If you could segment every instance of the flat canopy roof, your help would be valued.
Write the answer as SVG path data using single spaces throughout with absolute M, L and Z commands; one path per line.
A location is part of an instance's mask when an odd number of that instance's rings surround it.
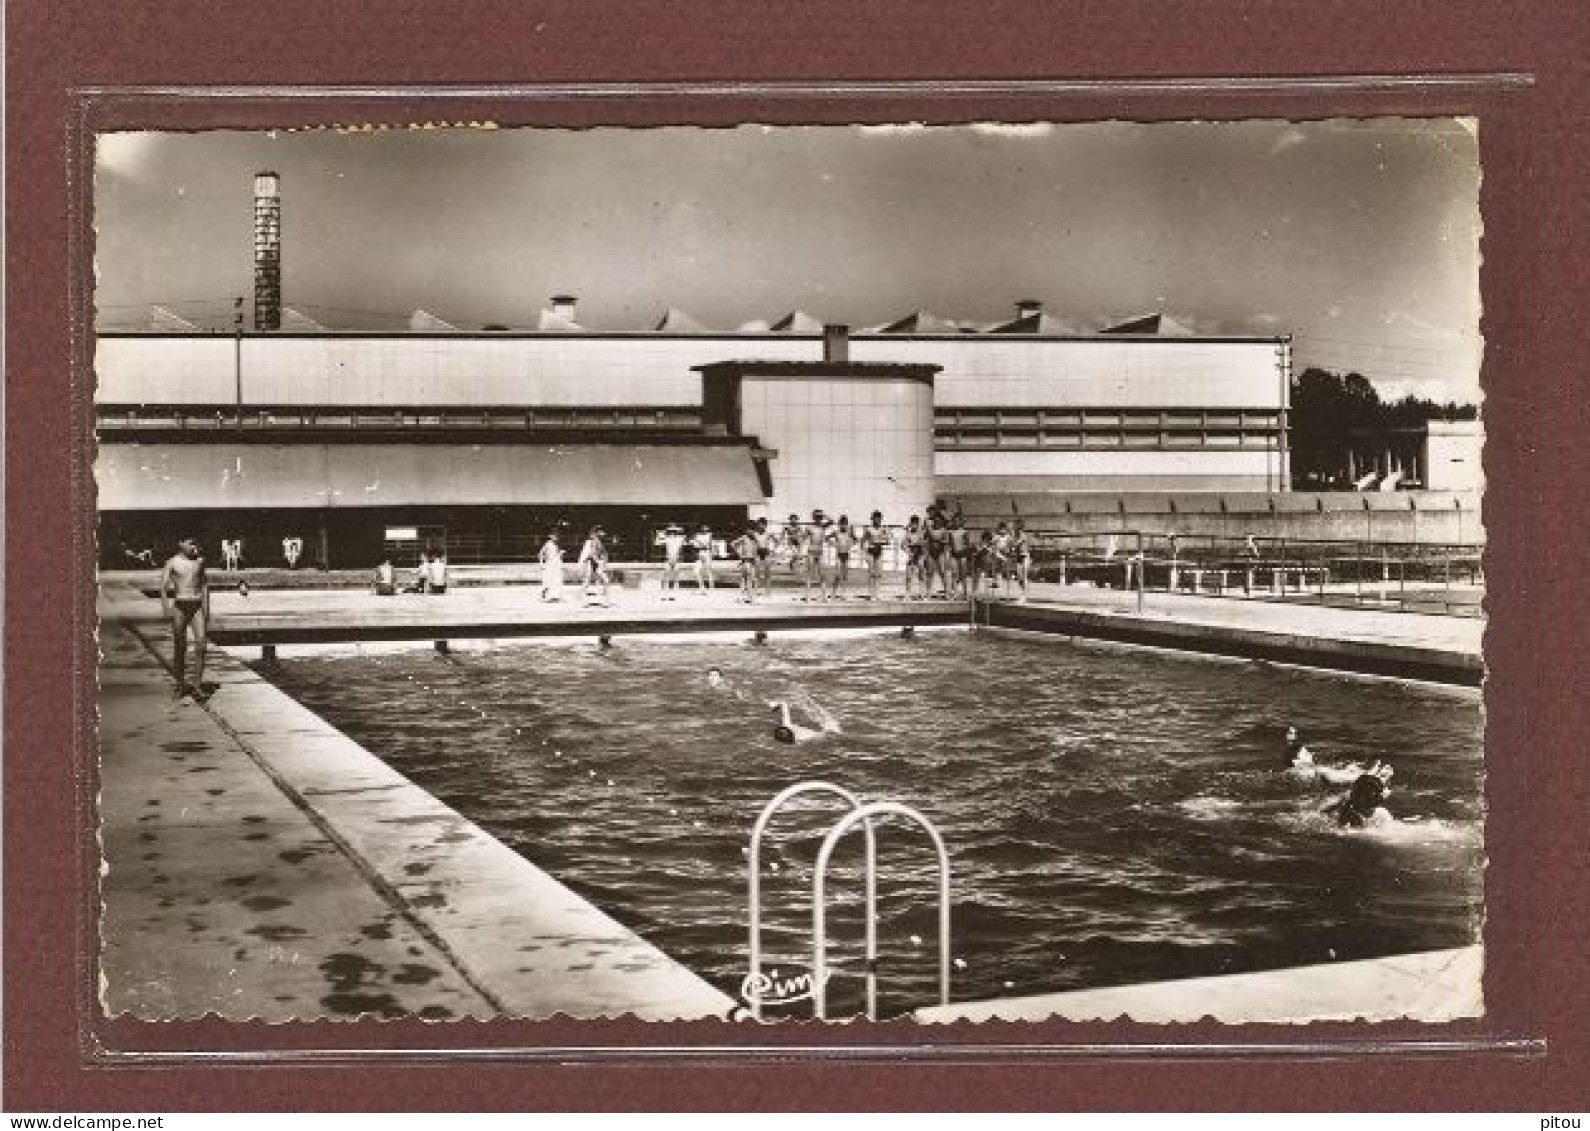
M 885 378 L 928 380 L 943 369 L 941 365 L 925 363 L 804 361 L 765 359 L 735 359 L 693 366 L 693 370 L 710 377 L 744 375 L 771 376 Z
M 473 445 L 469 444 L 275 445 L 228 443 L 168 445 L 101 445 L 95 466 L 100 511 L 115 511 L 459 505 L 747 505 L 764 501 L 750 447 L 741 442 L 717 445 L 613 444 Z

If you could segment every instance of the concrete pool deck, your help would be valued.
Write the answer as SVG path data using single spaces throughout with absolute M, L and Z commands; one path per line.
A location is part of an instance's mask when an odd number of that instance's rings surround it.
M 861 600 L 857 584 L 843 601 L 802 603 L 793 588 L 782 586 L 752 606 L 737 601 L 736 590 L 722 587 L 702 595 L 688 589 L 670 603 L 658 589 L 613 587 L 607 606 L 586 606 L 572 585 L 562 603 L 541 602 L 538 586 L 486 585 L 453 588 L 445 595 L 378 597 L 366 591 L 298 589 L 214 592 L 212 638 L 224 644 L 264 646 L 335 642 L 565 636 L 590 637 L 701 631 L 780 631 L 853 627 L 944 626 L 971 623 L 966 602 L 900 601 L 898 583 L 886 582 L 880 602 Z M 1483 674 L 1481 654 L 1484 621 L 1469 617 L 1152 592 L 1145 595 L 1140 614 L 1135 593 L 1077 584 L 1034 583 L 1028 602 L 979 599 L 978 624 L 1333 669 L 1478 686 Z M 137 620 L 158 618 L 158 605 L 140 592 L 145 576 L 126 574 L 101 586 L 101 612 Z
M 1483 677 L 1482 645 L 1484 621 L 1468 617 L 1161 593 L 1145 593 L 1141 614 L 1134 593 L 1078 585 L 1034 584 L 1028 602 L 998 601 L 979 603 L 978 623 L 989 626 L 1362 673 L 1478 687 Z
M 220 685 L 207 705 L 172 698 L 171 676 L 129 626 L 108 619 L 102 624 L 100 678 L 102 898 L 102 999 L 107 1013 L 149 1019 L 358 1017 L 618 1016 L 629 1012 L 653 1020 L 728 1015 L 736 1003 L 394 771 L 217 648 L 205 678 Z M 164 650 L 169 638 L 144 627 L 150 643 Z
M 172 681 L 156 654 L 169 655 L 169 637 L 157 603 L 125 577 L 101 584 L 100 811 L 103 852 L 102 996 L 107 1013 L 145 1018 L 294 1018 L 376 1016 L 470 1017 L 634 1014 L 655 1019 L 730 1015 L 736 1003 L 420 789 L 261 678 L 225 648 L 213 648 L 207 676 L 221 686 L 207 705 L 171 699 Z M 516 619 L 543 635 L 590 636 L 623 622 L 647 632 L 694 631 L 708 625 L 738 631 L 968 622 L 966 603 L 841 602 L 808 607 L 782 594 L 760 606 L 739 605 L 732 590 L 664 603 L 656 591 L 615 589 L 609 610 L 540 603 L 536 587 L 456 589 L 442 597 L 381 598 L 355 591 L 216 592 L 213 601 L 217 636 L 231 624 L 275 625 L 289 641 L 307 626 L 391 623 L 416 640 L 490 634 Z M 1477 666 L 1482 623 L 1466 619 L 1149 593 L 1139 618 L 1134 594 L 1079 586 L 1035 585 L 1029 603 L 998 608 L 1210 632 L 1231 631 L 1436 652 Z M 1378 1016 L 1421 1016 L 1432 997 L 1425 956 L 1401 956 L 1354 973 L 1359 964 L 1222 979 L 1224 990 L 1185 983 L 1111 989 L 990 1004 L 1079 1020 L 1110 1009 L 1150 1021 L 1156 1009 L 1200 1009 L 1229 989 L 1250 1004 L 1245 1018 L 1299 1020 L 1289 1009 L 1357 1016 L 1365 999 Z M 1478 951 L 1450 968 L 1478 1000 Z
M 917 1011 L 913 1016 L 923 1022 L 984 1021 L 1038 1021 L 1056 1017 L 1074 1021 L 1111 1021 L 1124 1016 L 1143 1023 L 1195 1022 L 1207 1017 L 1226 1023 L 1277 1023 L 1401 1019 L 1428 1022 L 1450 1021 L 1482 1015 L 1482 949 L 1471 947 L 1278 970 L 1007 998 L 988 1002 L 957 1003 Z

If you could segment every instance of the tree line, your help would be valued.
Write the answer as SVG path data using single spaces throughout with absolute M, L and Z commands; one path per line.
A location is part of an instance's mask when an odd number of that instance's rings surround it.
M 1292 479 L 1294 487 L 1345 486 L 1351 433 L 1355 430 L 1375 430 L 1416 426 L 1432 420 L 1477 420 L 1477 405 L 1452 402 L 1444 404 L 1410 395 L 1394 401 L 1383 401 L 1372 383 L 1356 371 L 1343 375 L 1312 366 L 1292 378 L 1289 422 Z

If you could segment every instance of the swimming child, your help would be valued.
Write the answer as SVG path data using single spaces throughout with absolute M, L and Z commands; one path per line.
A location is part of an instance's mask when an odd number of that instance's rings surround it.
M 1390 824 L 1394 818 L 1382 804 L 1389 792 L 1389 782 L 1393 774 L 1393 768 L 1376 760 L 1368 771 L 1359 776 L 1346 796 L 1326 808 L 1323 812 L 1335 816 L 1338 826 L 1346 828 L 1360 828 Z
M 1288 725 L 1283 753 L 1286 771 L 1302 778 L 1315 780 L 1331 784 L 1354 784 L 1363 774 L 1375 772 L 1378 766 L 1389 780 L 1390 768 L 1377 761 L 1367 767 L 1361 761 L 1348 761 L 1344 763 L 1330 763 L 1317 761 L 1313 753 L 1303 744 L 1297 727 Z
M 837 720 L 825 713 L 818 720 L 819 726 L 814 728 L 799 725 L 792 720 L 790 705 L 787 701 L 770 701 L 769 706 L 779 712 L 779 721 L 772 732 L 775 740 L 788 744 L 796 744 L 824 737 L 828 735 L 842 733 Z
M 1283 755 L 1287 768 L 1302 770 L 1314 768 L 1313 753 L 1303 744 L 1297 727 L 1289 725 L 1286 731 L 1285 744 Z

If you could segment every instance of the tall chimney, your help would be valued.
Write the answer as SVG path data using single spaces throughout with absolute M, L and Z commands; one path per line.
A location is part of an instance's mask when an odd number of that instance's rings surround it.
M 571 322 L 575 321 L 577 297 L 570 295 L 555 295 L 550 300 L 552 313 L 558 317 Z
M 1016 309 L 1018 319 L 1039 315 L 1043 312 L 1043 301 L 1034 299 L 1023 299 L 1016 302 Z
M 281 328 L 281 220 L 280 181 L 277 173 L 270 171 L 262 171 L 255 174 L 254 225 L 254 324 L 257 331 L 275 331 Z
M 825 324 L 823 328 L 823 361 L 832 364 L 843 364 L 849 362 L 849 326 L 844 324 Z

